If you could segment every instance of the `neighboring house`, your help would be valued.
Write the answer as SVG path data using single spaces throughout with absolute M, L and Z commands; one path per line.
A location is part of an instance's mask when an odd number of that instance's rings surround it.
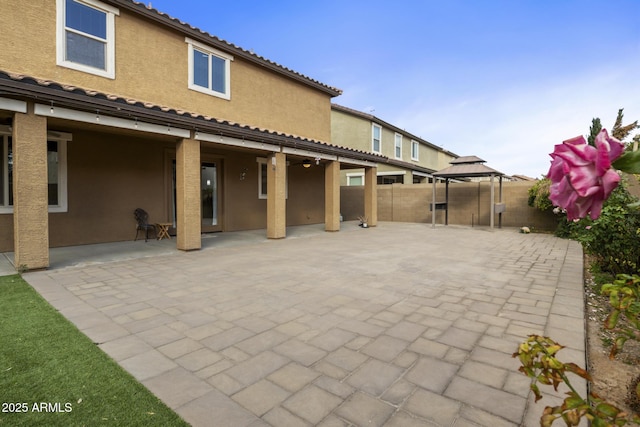
M 402 183 L 406 184 L 425 183 L 432 182 L 432 173 L 449 166 L 449 162 L 459 156 L 448 151 L 372 115 L 332 103 L 331 110 L 331 140 L 335 144 L 384 156 L 378 165 L 377 174 L 377 184 L 384 184 Z M 364 181 L 364 169 L 342 172 L 341 183 L 346 186 L 363 185 Z
M 340 169 L 365 168 L 365 205 L 371 226 L 376 222 L 376 165 L 385 157 L 362 150 L 341 147 L 331 143 L 331 99 L 342 92 L 238 47 L 132 0 L 4 0 L 0 20 L 4 41 L 0 55 L 0 251 L 15 251 L 15 266 L 32 269 L 49 267 L 49 247 L 134 240 L 134 208 L 147 209 L 152 222 L 171 222 L 179 250 L 200 249 L 202 232 L 266 228 L 268 238 L 285 238 L 287 225 L 324 223 L 327 231 L 339 230 Z

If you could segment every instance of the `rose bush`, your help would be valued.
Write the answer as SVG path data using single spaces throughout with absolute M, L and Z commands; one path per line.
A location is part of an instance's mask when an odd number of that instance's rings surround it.
M 549 185 L 549 198 L 556 207 L 554 213 L 566 212 L 567 218 L 559 223 L 565 225 L 566 236 L 575 238 L 582 243 L 585 252 L 596 258 L 597 264 L 603 271 L 624 273 L 628 269 L 632 271 L 626 275 L 617 275 L 624 279 L 602 287 L 604 292 L 609 293 L 611 306 L 615 309 L 605 322 L 606 328 L 614 328 L 618 333 L 612 355 L 629 339 L 640 339 L 639 332 L 626 326 L 640 326 L 640 306 L 633 305 L 632 293 L 638 301 L 638 294 L 630 285 L 637 285 L 640 279 L 635 273 L 640 267 L 640 211 L 636 209 L 640 204 L 626 189 L 625 182 L 617 171 L 640 175 L 640 150 L 624 152 L 624 147 L 618 139 L 609 137 L 607 131 L 602 129 L 593 140 L 592 146 L 582 137 L 572 138 L 555 147 L 548 175 Z M 594 427 L 621 426 L 633 423 L 640 426 L 640 416 L 636 414 L 629 415 L 591 393 L 585 400 L 571 386 L 565 371 L 574 373 L 590 381 L 588 373 L 574 364 L 565 364 L 555 358 L 555 353 L 563 347 L 547 337 L 530 336 L 529 340 L 522 343 L 514 357 L 518 357 L 523 365 L 519 370 L 532 378 L 531 388 L 537 400 L 541 397 L 537 383 L 553 385 L 556 390 L 559 383 L 564 382 L 571 390 L 562 405 L 545 408 L 540 421 L 540 426 L 550 426 L 556 419 L 562 419 L 567 426 L 578 426 L 582 417 L 589 419 Z M 530 203 L 536 205 L 536 198 L 544 194 L 543 184 L 529 193 Z M 618 326 L 618 317 L 624 311 L 630 313 L 632 321 Z M 633 385 L 636 394 L 640 399 L 640 385 Z
M 601 129 L 595 140 L 595 147 L 588 144 L 583 136 L 575 137 L 555 146 L 554 151 L 551 155 L 552 161 L 547 177 L 551 180 L 550 193 L 550 199 L 554 205 L 565 209 L 569 220 L 583 218 L 588 215 L 593 219 L 598 218 L 601 212 L 603 203 L 617 186 L 620 181 L 620 176 L 612 167 L 612 163 L 621 156 L 624 148 L 623 144 L 615 138 L 609 136 L 606 129 Z

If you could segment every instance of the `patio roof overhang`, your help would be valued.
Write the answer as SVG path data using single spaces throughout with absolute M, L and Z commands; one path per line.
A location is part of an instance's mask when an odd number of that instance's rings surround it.
M 205 140 L 204 135 L 208 134 L 225 138 L 234 138 L 240 141 L 248 140 L 277 147 L 281 150 L 285 147 L 307 153 L 316 153 L 334 156 L 343 162 L 361 165 L 374 166 L 387 160 L 384 156 L 334 145 L 321 141 L 215 118 L 162 106 L 89 90 L 29 76 L 15 74 L 0 70 L 0 102 L 13 111 L 20 111 L 20 102 L 34 102 L 40 106 L 40 114 L 56 118 L 56 109 L 65 109 L 79 113 L 74 119 L 83 122 L 82 113 L 91 115 L 95 120 L 96 114 L 121 120 L 122 127 L 144 131 L 153 131 L 154 126 L 164 129 L 164 133 L 183 138 L 188 134 L 197 139 Z M 144 128 L 147 124 L 153 126 Z

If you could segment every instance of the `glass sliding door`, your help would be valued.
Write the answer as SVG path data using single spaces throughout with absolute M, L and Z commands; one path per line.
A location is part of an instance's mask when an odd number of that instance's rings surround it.
M 219 176 L 218 178 L 219 169 L 216 163 L 207 162 L 202 164 L 201 169 L 201 210 L 202 232 L 219 231 L 221 228 L 219 218 Z
M 201 201 L 201 220 L 202 232 L 213 232 L 222 231 L 222 223 L 220 214 L 221 210 L 221 170 L 219 161 L 213 162 L 205 162 L 201 163 L 200 185 Z M 176 224 L 177 207 L 176 204 L 176 163 L 174 159 L 172 162 L 172 177 L 171 200 L 172 216 L 175 228 Z

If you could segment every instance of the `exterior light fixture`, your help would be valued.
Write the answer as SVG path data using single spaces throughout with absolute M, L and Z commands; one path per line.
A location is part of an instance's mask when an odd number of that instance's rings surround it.
M 307 159 L 305 159 L 302 163 L 303 167 L 305 168 L 309 168 L 311 165 L 311 161 Z

